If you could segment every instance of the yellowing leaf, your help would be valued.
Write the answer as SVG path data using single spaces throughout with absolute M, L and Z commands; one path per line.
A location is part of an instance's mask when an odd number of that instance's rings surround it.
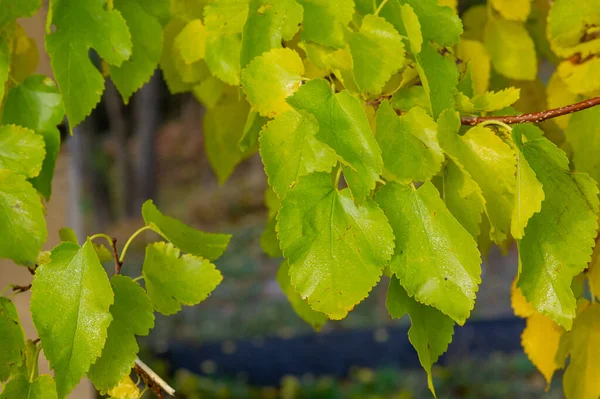
M 531 11 L 531 0 L 491 0 L 493 7 L 505 18 L 510 20 L 523 21 L 523 22 L 527 20 L 527 18 Z
M 111 397 L 111 399 L 136 399 L 140 398 L 140 392 L 139 388 L 132 380 L 129 375 L 127 375 L 121 379 L 117 385 L 109 390 L 108 393 Z
M 566 85 L 570 92 L 577 94 L 588 94 L 600 90 L 600 75 L 598 71 L 600 68 L 600 57 L 594 57 L 586 61 L 574 65 L 571 61 L 567 60 L 560 63 L 557 69 L 557 73 Z
M 519 80 L 534 80 L 537 74 L 537 61 L 534 43 L 524 26 L 518 22 L 506 20 L 499 18 L 488 19 L 485 29 L 484 38 L 485 46 L 495 69 L 501 74 L 509 78 Z
M 189 22 L 177 36 L 175 39 L 174 45 L 181 55 L 183 61 L 189 64 L 196 62 L 204 58 L 205 54 L 206 36 L 206 30 L 201 20 L 196 19 Z
M 280 113 L 290 109 L 290 105 L 286 102 L 286 98 L 292 95 L 300 86 L 304 69 L 300 56 L 293 50 L 287 49 L 274 49 L 256 58 L 242 71 L 241 82 L 242 87 L 250 103 L 257 112 L 264 116 L 272 117 Z
M 572 104 L 578 101 L 578 95 L 570 91 L 565 83 L 560 76 L 558 72 L 555 72 L 550 79 L 546 88 L 548 109 L 558 108 L 570 104 Z M 560 126 L 563 130 L 567 129 L 570 118 L 573 114 L 568 114 L 553 119 L 554 122 Z
M 511 305 L 513 309 L 515 315 L 522 318 L 527 318 L 531 316 L 536 312 L 535 308 L 531 305 L 523 295 L 521 291 L 517 286 L 518 276 L 515 276 L 511 286 Z
M 600 364 L 598 360 L 600 356 L 600 305 L 596 303 L 591 303 L 577 317 L 574 322 L 572 331 L 565 333 L 561 345 L 563 350 L 560 354 L 570 355 L 570 362 L 563 376 L 563 388 L 567 399 L 597 399 L 600 395 Z
M 490 76 L 491 62 L 490 58 L 483 44 L 480 42 L 473 40 L 462 39 L 458 44 L 457 53 L 458 58 L 470 64 L 473 75 L 473 86 L 475 94 L 482 94 L 488 89 Z
M 526 327 L 523 332 L 521 338 L 521 342 L 525 352 L 531 361 L 542 374 L 549 386 L 551 382 L 553 374 L 558 367 L 555 361 L 555 358 L 558 351 L 560 339 L 564 330 L 548 317 L 536 312 L 527 318 Z
M 34 39 L 27 36 L 25 31 L 20 24 L 16 23 L 13 41 L 13 45 L 10 66 L 10 75 L 15 82 L 20 83 L 36 71 L 36 69 L 39 63 L 39 54 L 37 45 Z
M 580 52 L 583 59 L 589 55 L 600 51 L 600 38 L 592 35 L 587 39 L 588 33 L 593 33 L 592 28 L 600 26 L 600 9 L 596 1 L 578 0 L 554 0 L 548 15 L 548 26 L 547 33 L 552 49 L 559 55 L 566 58 Z
M 445 6 L 449 7 L 455 12 L 457 12 L 458 0 L 437 0 L 437 4 L 440 6 Z

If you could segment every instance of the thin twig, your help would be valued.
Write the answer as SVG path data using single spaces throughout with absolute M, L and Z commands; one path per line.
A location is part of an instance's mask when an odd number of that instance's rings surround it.
M 12 291 L 16 293 L 16 292 L 20 293 L 25 292 L 31 289 L 32 285 L 33 284 L 28 284 L 30 285 L 19 286 L 21 285 L 12 285 Z
M 164 391 L 170 396 L 174 398 L 175 390 L 169 385 L 159 376 L 151 369 L 144 363 L 138 358 L 136 358 L 134 370 L 141 378 L 144 382 L 156 395 L 160 399 L 164 399 L 163 392 Z
M 115 274 L 119 274 L 121 270 L 123 263 L 119 258 L 118 252 L 116 244 L 117 240 L 114 236 L 111 241 L 112 241 L 112 249 L 115 262 Z
M 493 120 L 502 122 L 506 124 L 537 123 L 549 119 L 569 114 L 599 105 L 600 105 L 600 97 L 596 97 L 566 106 L 548 110 L 514 116 L 487 116 L 483 117 L 469 116 L 465 116 L 461 117 L 461 125 L 475 126 L 484 121 Z

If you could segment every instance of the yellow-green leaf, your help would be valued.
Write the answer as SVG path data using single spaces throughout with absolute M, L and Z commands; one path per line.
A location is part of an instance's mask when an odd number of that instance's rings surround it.
M 527 318 L 526 325 L 521 337 L 522 345 L 526 354 L 531 361 L 542 374 L 549 386 L 551 382 L 553 374 L 558 367 L 555 360 L 558 349 L 561 336 L 564 330 L 555 323 L 552 319 L 537 312 L 535 312 Z
M 241 85 L 252 107 L 263 116 L 273 117 L 280 113 L 290 109 L 290 105 L 286 102 L 286 98 L 292 95 L 300 86 L 304 69 L 300 56 L 294 50 L 287 49 L 274 49 L 254 59 L 242 72 Z
M 537 61 L 535 47 L 534 43 L 524 26 L 518 22 L 506 20 L 499 18 L 493 18 L 488 20 L 485 28 L 484 41 L 486 49 L 491 58 L 492 64 L 497 72 L 509 78 L 519 80 L 534 80 L 537 74 Z

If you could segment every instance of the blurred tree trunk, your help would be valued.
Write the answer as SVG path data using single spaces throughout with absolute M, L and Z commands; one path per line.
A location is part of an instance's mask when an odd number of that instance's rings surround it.
M 82 138 L 83 134 L 81 126 L 73 128 L 73 135 L 67 139 L 67 143 L 69 155 L 69 165 L 68 172 L 69 176 L 68 215 L 68 224 L 75 232 L 78 238 L 81 239 L 86 236 L 83 219 L 82 204 L 84 184 L 84 177 L 85 163 L 83 157 L 83 147 Z
M 78 160 L 82 165 L 85 186 L 90 200 L 93 212 L 94 230 L 99 229 L 101 230 L 108 226 L 114 219 L 114 215 L 112 211 L 111 191 L 108 172 L 109 168 L 107 157 L 101 144 L 101 140 L 98 134 L 94 114 L 92 114 L 77 127 L 78 143 L 76 139 L 75 144 L 79 144 L 75 150 L 82 159 Z
M 133 111 L 134 133 L 137 140 L 137 149 L 136 177 L 137 184 L 136 207 L 138 210 L 146 199 L 156 199 L 157 191 L 157 157 L 156 140 L 161 117 L 160 101 L 161 93 L 161 78 L 160 74 L 157 70 L 148 83 L 144 86 L 134 95 L 133 106 Z
M 110 130 L 117 148 L 115 153 L 116 161 L 116 172 L 118 203 L 118 214 L 125 217 L 130 217 L 137 214 L 136 205 L 134 201 L 135 195 L 135 181 L 132 173 L 131 156 L 129 149 L 128 131 L 130 125 L 124 110 L 122 99 L 116 88 L 110 79 L 107 79 L 104 97 L 104 101 L 109 122 Z

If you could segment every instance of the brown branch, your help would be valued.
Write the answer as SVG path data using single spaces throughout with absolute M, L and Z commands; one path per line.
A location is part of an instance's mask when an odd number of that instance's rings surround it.
M 600 105 L 600 97 L 596 97 L 566 106 L 539 112 L 525 114 L 514 116 L 487 116 L 483 117 L 469 116 L 465 116 L 461 117 L 461 125 L 475 126 L 485 121 L 492 120 L 499 121 L 508 124 L 535 123 L 541 122 L 545 120 L 565 115 L 576 112 L 599 105 Z
M 112 248 L 113 254 L 115 261 L 115 274 L 120 274 L 121 269 L 123 264 L 119 259 L 118 251 L 116 246 L 117 240 L 114 236 L 112 239 Z
M 174 398 L 175 390 L 170 386 L 159 376 L 151 369 L 144 363 L 138 358 L 136 358 L 134 370 L 138 375 L 144 382 L 155 394 L 159 399 L 164 399 L 163 391 Z
M 31 284 L 27 285 L 23 285 L 25 286 L 17 285 L 12 285 L 12 291 L 20 293 L 25 292 L 30 290 L 32 286 Z

